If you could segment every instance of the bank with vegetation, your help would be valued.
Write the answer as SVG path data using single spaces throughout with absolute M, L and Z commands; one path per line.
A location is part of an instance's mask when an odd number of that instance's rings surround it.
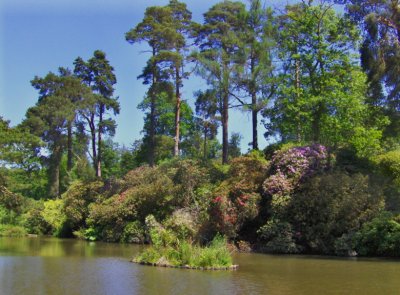
M 37 104 L 28 109 L 24 121 L 13 128 L 6 119 L 0 119 L 0 237 L 33 234 L 127 243 L 152 243 L 155 248 L 147 249 L 137 260 L 176 266 L 183 265 L 207 267 L 214 265 L 224 267 L 232 263 L 220 236 L 239 249 L 275 253 L 305 253 L 335 255 L 400 256 L 400 129 L 398 65 L 398 33 L 390 24 L 397 23 L 399 13 L 397 7 L 368 1 L 335 1 L 345 3 L 346 15 L 339 14 L 326 2 L 309 1 L 287 6 L 281 12 L 263 8 L 261 1 L 254 0 L 247 6 L 240 2 L 224 1 L 210 8 L 201 24 L 193 22 L 185 3 L 172 0 L 167 5 L 148 7 L 142 20 L 125 34 L 128 43 L 144 42 L 153 53 L 140 77 L 149 88 L 139 107 L 144 113 L 143 137 L 135 141 L 131 148 L 121 147 L 111 140 L 117 126 L 114 119 L 121 109 L 115 94 L 116 75 L 104 52 L 98 50 L 87 60 L 77 57 L 73 70 L 66 68 L 31 81 L 38 94 Z M 229 132 L 229 110 L 233 106 L 251 114 L 253 138 L 248 152 L 242 154 L 240 148 L 241 134 Z M 182 97 L 182 87 L 190 72 L 207 81 L 208 89 L 194 92 L 192 101 Z M 258 142 L 259 117 L 263 118 L 265 136 L 271 144 L 261 151 Z M 218 141 L 218 131 L 223 141 Z

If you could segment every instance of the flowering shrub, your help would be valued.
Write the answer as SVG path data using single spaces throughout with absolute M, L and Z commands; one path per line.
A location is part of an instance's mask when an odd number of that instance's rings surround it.
M 265 193 L 269 195 L 280 195 L 280 196 L 289 194 L 303 181 L 307 178 L 317 173 L 326 169 L 328 161 L 328 155 L 326 147 L 316 144 L 315 145 L 302 147 L 295 147 L 285 151 L 279 151 L 274 154 L 270 168 L 270 176 L 264 181 L 263 188 Z
M 267 170 L 267 162 L 259 153 L 251 153 L 248 155 L 236 158 L 231 161 L 228 174 L 229 178 L 222 182 L 218 188 L 214 192 L 214 197 L 211 201 L 209 212 L 212 223 L 212 228 L 229 238 L 235 238 L 246 223 L 256 218 L 259 212 L 259 206 L 261 187 L 262 182 L 265 177 Z

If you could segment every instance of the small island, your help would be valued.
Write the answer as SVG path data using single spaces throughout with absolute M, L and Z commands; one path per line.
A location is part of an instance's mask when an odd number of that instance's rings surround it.
M 227 246 L 226 238 L 220 235 L 216 235 L 209 245 L 203 247 L 186 240 L 180 240 L 175 233 L 163 227 L 155 220 L 154 216 L 151 215 L 146 218 L 146 224 L 149 229 L 152 246 L 146 249 L 134 258 L 132 262 L 144 265 L 187 269 L 210 270 L 235 270 L 239 266 L 233 264 L 231 254 Z

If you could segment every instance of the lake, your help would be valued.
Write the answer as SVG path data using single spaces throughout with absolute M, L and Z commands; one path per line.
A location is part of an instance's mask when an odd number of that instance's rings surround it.
M 70 295 L 75 294 L 199 294 L 315 294 L 400 294 L 400 260 L 378 259 L 358 259 L 354 258 L 344 259 L 315 256 L 287 256 L 256 254 L 234 254 L 234 263 L 241 265 L 237 271 L 203 271 L 162 268 L 138 265 L 128 261 L 144 246 L 116 244 L 51 238 L 0 238 L 0 295 L 25 294 L 66 294 Z

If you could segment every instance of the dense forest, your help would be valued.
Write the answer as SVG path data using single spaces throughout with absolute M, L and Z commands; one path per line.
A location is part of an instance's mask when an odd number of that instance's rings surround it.
M 393 0 L 300 1 L 279 11 L 270 9 L 260 0 L 246 2 L 222 1 L 204 13 L 202 23 L 195 23 L 185 3 L 172 0 L 166 5 L 147 7 L 142 20 L 121 37 L 131 44 L 144 43 L 152 53 L 139 77 L 149 89 L 138 107 L 144 114 L 143 137 L 123 149 L 112 140 L 116 127 L 115 118 L 120 111 L 120 103 L 114 94 L 117 78 L 105 52 L 97 49 L 87 61 L 78 56 L 73 62 L 73 68 L 61 67 L 43 77 L 33 77 L 31 83 L 38 93 L 37 103 L 26 111 L 24 121 L 12 127 L 6 117 L 0 117 L 0 236 L 18 236 L 28 234 L 50 235 L 114 242 L 139 243 L 150 242 L 149 229 L 155 226 L 162 228 L 166 240 L 171 236 L 205 245 L 221 234 L 242 251 L 253 250 L 277 253 L 308 253 L 373 256 L 400 256 L 400 3 Z M 241 133 L 230 132 L 229 111 L 235 108 L 251 114 L 252 140 L 248 154 L 240 154 Z M 182 88 L 187 80 L 196 76 L 205 80 L 209 88 L 196 91 L 191 98 L 182 96 Z M 269 145 L 262 151 L 259 147 L 258 130 L 261 121 Z

